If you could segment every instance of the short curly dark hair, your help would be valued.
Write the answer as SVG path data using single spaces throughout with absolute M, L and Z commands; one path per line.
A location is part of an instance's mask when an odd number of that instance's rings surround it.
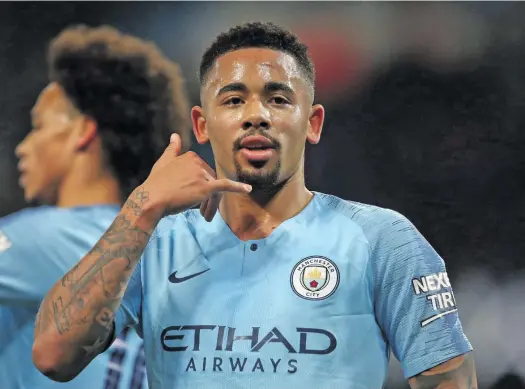
M 315 70 L 314 65 L 308 51 L 308 47 L 299 41 L 298 37 L 289 31 L 270 22 L 249 22 L 229 29 L 226 33 L 220 34 L 205 52 L 202 58 L 199 71 L 199 79 L 202 85 L 208 72 L 215 62 L 217 58 L 229 52 L 245 48 L 267 48 L 286 53 L 294 57 L 304 72 L 306 77 L 314 89 L 315 83 Z
M 190 140 L 189 104 L 179 66 L 165 57 L 155 45 L 132 36 L 123 34 L 114 28 L 107 26 L 92 28 L 82 25 L 69 28 L 60 33 L 49 45 L 48 60 L 50 81 L 58 83 L 76 108 L 82 113 L 96 120 L 105 158 L 120 184 L 123 197 L 127 196 L 133 189 L 146 179 L 153 165 L 168 144 L 171 133 L 178 133 L 181 137 L 184 151 L 189 148 Z

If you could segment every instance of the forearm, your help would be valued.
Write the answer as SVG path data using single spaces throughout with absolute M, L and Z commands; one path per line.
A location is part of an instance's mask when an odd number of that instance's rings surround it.
M 33 350 L 33 359 L 38 368 L 53 379 L 66 380 L 73 378 L 99 353 L 108 345 L 112 331 L 114 317 L 131 276 L 150 237 L 152 231 L 156 223 L 146 218 L 145 206 L 148 200 L 148 193 L 139 188 L 130 197 L 113 223 L 91 251 L 50 290 L 41 305 L 35 327 L 35 342 Z M 67 371 L 71 377 L 62 375 L 59 370 Z
M 470 352 L 438 366 L 409 379 L 409 382 L 412 389 L 477 389 L 478 387 L 473 356 Z

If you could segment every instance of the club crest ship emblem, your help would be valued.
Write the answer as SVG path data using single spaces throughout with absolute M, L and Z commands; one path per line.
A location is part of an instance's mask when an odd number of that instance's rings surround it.
M 298 263 L 294 267 L 291 274 L 291 284 L 292 288 L 297 295 L 308 300 L 322 300 L 332 295 L 338 287 L 339 281 L 339 271 L 334 262 L 327 258 L 319 256 L 312 256 L 303 259 Z

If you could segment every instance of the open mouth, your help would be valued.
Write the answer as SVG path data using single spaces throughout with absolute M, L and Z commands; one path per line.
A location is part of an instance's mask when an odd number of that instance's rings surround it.
M 27 174 L 26 169 L 23 162 L 21 161 L 19 161 L 17 165 L 17 169 L 19 173 L 18 182 L 20 186 L 24 187 L 25 185 L 26 178 Z
M 249 136 L 243 139 L 240 145 L 240 152 L 243 157 L 251 164 L 255 167 L 261 167 L 271 158 L 274 153 L 276 149 L 274 143 L 265 137 L 259 135 L 255 136 Z

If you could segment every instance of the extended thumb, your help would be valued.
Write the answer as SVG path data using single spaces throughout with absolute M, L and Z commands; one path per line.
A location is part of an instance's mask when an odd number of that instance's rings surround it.
M 173 151 L 176 157 L 177 156 L 180 154 L 182 144 L 180 136 L 177 134 L 175 133 L 171 135 L 170 140 L 170 144 L 169 146 Z

